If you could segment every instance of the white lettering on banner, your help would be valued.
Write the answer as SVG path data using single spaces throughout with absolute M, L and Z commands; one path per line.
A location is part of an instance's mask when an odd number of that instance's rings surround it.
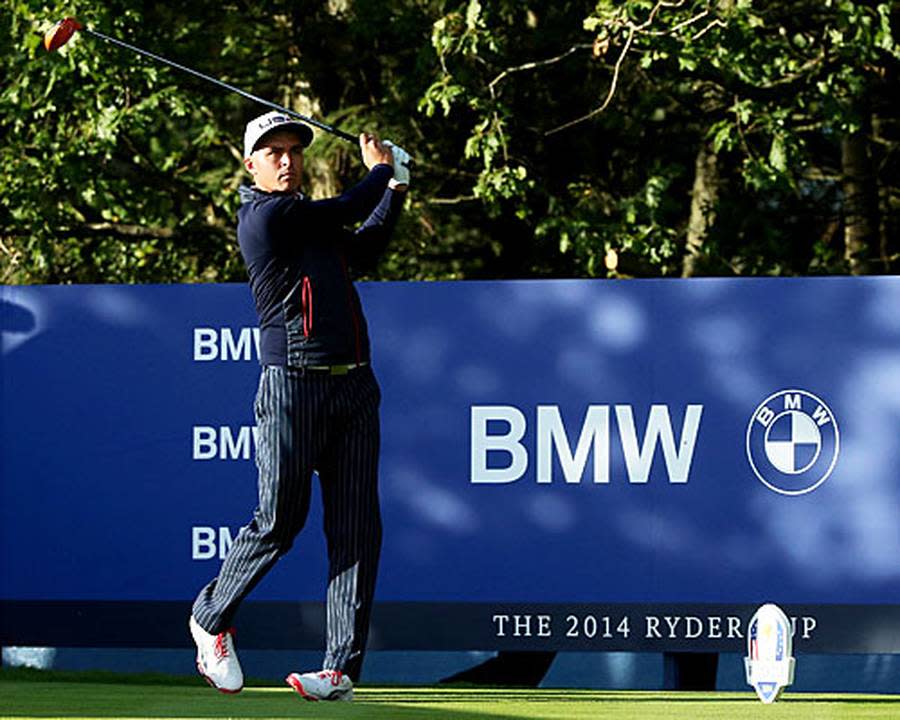
M 505 627 L 509 620 L 509 615 L 496 614 L 492 617 L 492 621 L 496 626 L 496 637 L 505 637 L 506 633 Z
M 650 639 L 696 639 L 702 637 L 708 639 L 743 639 L 741 618 L 734 616 L 726 616 L 727 630 L 723 633 L 721 616 L 664 616 L 646 615 L 644 619 L 645 631 L 644 637 Z
M 512 619 L 512 637 L 539 637 L 543 638 L 552 637 L 551 615 L 535 615 L 527 614 L 519 615 L 495 614 L 492 618 L 495 628 L 495 637 L 506 637 L 510 621 Z
M 652 405 L 643 438 L 639 444 L 632 405 L 615 405 L 615 414 L 629 482 L 637 485 L 648 482 L 657 446 L 660 445 L 670 484 L 687 484 L 704 406 L 691 404 L 685 410 L 680 439 L 677 444 L 668 405 Z M 536 437 L 537 471 L 536 482 L 546 484 L 553 482 L 553 457 L 555 453 L 567 484 L 579 484 L 584 474 L 589 454 L 593 451 L 593 483 L 610 483 L 610 407 L 606 405 L 590 405 L 583 419 L 574 454 L 558 406 L 543 405 L 536 408 Z M 526 419 L 521 410 L 512 406 L 471 406 L 470 482 L 474 484 L 511 483 L 523 478 L 528 466 L 528 451 L 522 442 L 526 429 Z M 488 456 L 491 451 L 502 451 L 510 455 L 510 461 L 505 467 L 488 467 Z M 504 433 L 488 433 L 488 426 L 491 421 L 504 422 L 508 428 Z
M 709 639 L 744 639 L 742 618 L 735 616 L 724 617 L 726 627 L 723 631 L 721 616 L 708 616 L 704 617 L 690 616 L 662 616 L 646 615 L 644 619 L 645 623 L 645 638 L 664 639 L 695 639 L 703 637 Z M 803 640 L 809 640 L 817 625 L 817 619 L 811 616 L 791 617 L 793 637 L 797 635 L 798 619 L 801 627 L 800 636 Z
M 558 407 L 554 406 L 537 406 L 537 425 L 538 429 L 537 446 L 538 466 L 537 483 L 552 483 L 552 461 L 551 446 L 555 447 L 563 471 L 565 482 L 572 484 L 580 483 L 591 447 L 593 445 L 594 457 L 594 483 L 609 483 L 609 406 L 590 406 L 586 413 L 574 456 L 571 452 L 565 428 Z
M 764 406 L 756 413 L 755 420 L 765 427 L 767 427 L 775 417 L 775 412 Z
M 532 615 L 513 615 L 513 637 L 532 637 Z
M 192 530 L 192 560 L 206 560 L 215 558 L 224 559 L 233 542 L 233 536 L 229 527 L 221 526 L 217 529 L 213 527 L 203 526 L 194 526 Z
M 815 629 L 817 625 L 817 621 L 815 617 L 806 616 L 802 618 L 802 632 L 801 637 L 804 639 L 809 639 L 812 633 Z M 792 618 L 793 633 L 796 635 L 796 618 Z
M 257 439 L 257 426 L 243 426 L 238 429 L 236 435 L 229 426 L 216 427 L 210 426 L 193 426 L 193 460 L 207 461 L 212 460 L 249 460 Z
M 669 410 L 666 405 L 652 405 L 645 434 L 643 445 L 638 449 L 636 430 L 631 406 L 616 405 L 616 415 L 630 483 L 647 483 L 657 442 L 661 443 L 670 483 L 686 483 L 690 472 L 690 468 L 702 413 L 702 405 L 687 405 L 682 430 L 680 448 L 676 450 Z
M 539 637 L 551 637 L 552 633 L 550 623 L 551 619 L 549 615 L 538 615 L 537 618 L 538 622 L 537 635 Z
M 259 357 L 259 345 L 260 339 L 259 328 L 253 327 L 245 327 L 240 329 L 236 338 L 230 327 L 219 328 L 200 327 L 194 329 L 193 356 L 194 361 L 205 362 L 218 360 L 225 361 L 250 361 Z
M 822 426 L 830 422 L 830 417 L 828 411 L 820 404 L 813 413 L 812 416 L 816 422 L 818 426 Z
M 494 636 L 498 638 L 562 638 L 593 641 L 601 648 L 607 640 L 619 641 L 628 639 L 634 627 L 636 632 L 643 626 L 643 639 L 667 641 L 676 640 L 741 640 L 745 639 L 744 622 L 738 615 L 663 615 L 638 613 L 611 615 L 579 612 L 575 613 L 529 614 L 498 613 L 491 616 Z M 810 640 L 817 626 L 817 619 L 812 616 L 791 617 L 792 636 L 805 641 Z
M 527 470 L 528 458 L 526 449 L 520 442 L 526 430 L 526 420 L 524 414 L 517 408 L 510 406 L 472 406 L 470 420 L 471 452 L 471 474 L 472 482 L 485 483 L 507 483 L 517 481 Z M 510 464 L 505 468 L 487 468 L 488 451 L 503 451 L 509 453 L 511 457 Z M 505 435 L 488 434 L 488 421 L 502 421 L 510 427 Z

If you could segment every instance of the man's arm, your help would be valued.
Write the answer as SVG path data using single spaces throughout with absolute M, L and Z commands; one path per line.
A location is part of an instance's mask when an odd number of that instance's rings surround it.
M 363 162 L 370 171 L 362 181 L 339 196 L 315 201 L 301 200 L 285 204 L 282 218 L 287 222 L 312 222 L 345 226 L 355 224 L 370 216 L 382 197 L 389 182 L 394 175 L 392 151 L 374 135 L 362 133 L 359 140 Z
M 374 266 L 378 256 L 384 251 L 392 234 L 401 210 L 410 181 L 410 156 L 403 148 L 389 141 L 384 141 L 383 145 L 393 153 L 394 175 L 389 184 L 389 188 L 384 194 L 380 202 L 366 220 L 355 232 L 353 242 L 350 248 L 351 261 L 358 271 L 361 267 Z
M 359 223 L 372 213 L 382 197 L 389 181 L 393 176 L 393 167 L 386 164 L 379 164 L 374 166 L 362 181 L 339 196 L 310 202 L 306 210 L 314 220 L 344 226 Z
M 406 195 L 405 190 L 395 189 L 388 189 L 384 193 L 379 203 L 362 225 L 354 232 L 352 243 L 348 249 L 351 263 L 357 271 L 373 266 L 386 247 L 392 235 Z

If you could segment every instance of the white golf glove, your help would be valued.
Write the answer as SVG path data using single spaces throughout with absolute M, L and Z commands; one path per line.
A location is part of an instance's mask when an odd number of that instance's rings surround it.
M 408 186 L 410 182 L 410 172 L 409 165 L 411 157 L 404 149 L 388 140 L 384 140 L 383 144 L 391 149 L 393 154 L 394 177 L 389 182 L 389 187 L 393 189 L 400 185 L 404 185 Z

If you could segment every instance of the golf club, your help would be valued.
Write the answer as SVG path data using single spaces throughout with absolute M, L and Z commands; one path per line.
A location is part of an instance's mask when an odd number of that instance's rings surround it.
M 49 52 L 55 51 L 67 43 L 76 31 L 84 33 L 121 47 L 128 49 L 236 93 L 251 100 L 301 120 L 356 145 L 359 141 L 357 137 L 332 126 L 252 94 L 232 85 L 175 62 L 117 39 L 85 27 L 74 18 L 69 17 L 62 20 L 52 27 L 44 36 L 44 47 Z

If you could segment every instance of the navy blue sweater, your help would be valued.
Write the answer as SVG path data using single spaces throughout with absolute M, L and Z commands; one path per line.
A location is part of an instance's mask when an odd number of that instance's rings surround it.
M 370 256 L 379 252 L 387 243 L 403 202 L 403 194 L 385 188 L 393 173 L 391 165 L 379 164 L 357 185 L 338 197 L 314 202 L 299 193 L 267 193 L 256 188 L 242 187 L 240 191 L 242 203 L 238 212 L 238 240 L 247 269 L 259 319 L 261 364 L 301 367 L 365 362 L 370 359 L 367 327 L 358 295 L 352 283 L 348 266 L 357 254 Z M 363 221 L 353 232 L 346 227 Z

